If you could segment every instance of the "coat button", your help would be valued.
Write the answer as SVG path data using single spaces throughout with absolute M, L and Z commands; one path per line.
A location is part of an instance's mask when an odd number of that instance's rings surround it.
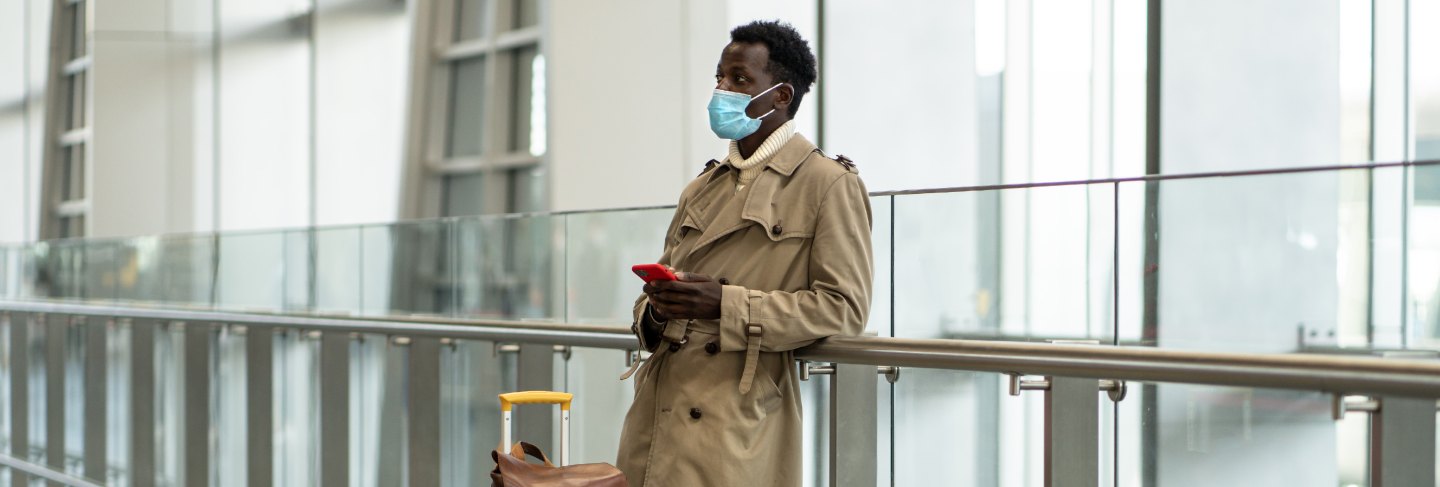
M 779 224 L 775 224 L 777 225 L 772 226 L 771 231 L 772 234 L 777 236 L 781 234 L 783 230 L 781 226 Z
M 719 284 L 724 285 L 729 285 L 730 281 L 726 277 L 722 277 L 718 279 Z
M 670 352 L 676 352 L 681 348 L 681 344 L 678 342 L 671 342 L 669 349 Z
M 700 419 L 702 416 L 702 411 L 698 408 L 692 408 L 690 411 L 690 415 L 692 419 Z
M 706 353 L 712 355 L 716 354 L 719 350 L 719 345 L 715 342 L 710 342 L 705 344 L 704 349 Z

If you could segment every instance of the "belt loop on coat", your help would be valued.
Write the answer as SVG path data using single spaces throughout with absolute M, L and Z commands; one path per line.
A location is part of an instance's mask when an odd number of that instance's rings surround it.
M 763 326 L 759 324 L 750 324 L 746 326 L 746 339 L 747 345 L 745 362 L 743 371 L 739 385 L 739 393 L 743 395 L 750 391 L 756 371 L 758 363 L 760 349 L 763 338 Z
M 689 326 L 694 320 L 684 320 L 672 319 L 667 322 L 662 332 L 663 338 L 669 341 L 677 343 L 685 343 Z

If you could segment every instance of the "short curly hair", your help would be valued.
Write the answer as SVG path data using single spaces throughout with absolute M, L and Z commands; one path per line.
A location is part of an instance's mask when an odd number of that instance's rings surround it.
M 776 81 L 788 83 L 794 87 L 793 100 L 788 110 L 788 115 L 793 118 L 797 112 L 803 97 L 817 79 L 817 64 L 816 59 L 808 44 L 790 24 L 778 21 L 757 21 L 734 28 L 730 33 L 732 43 L 756 43 L 766 45 L 769 54 L 768 71 Z

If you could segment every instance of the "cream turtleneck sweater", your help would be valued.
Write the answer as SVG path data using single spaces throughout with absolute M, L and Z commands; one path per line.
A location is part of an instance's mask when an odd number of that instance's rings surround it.
M 729 147 L 729 152 L 726 162 L 738 171 L 738 175 L 736 190 L 741 190 L 755 179 L 764 169 L 768 160 L 772 157 L 785 145 L 795 132 L 793 120 L 785 123 L 775 129 L 749 158 L 744 158 L 739 154 L 738 141 L 731 140 Z

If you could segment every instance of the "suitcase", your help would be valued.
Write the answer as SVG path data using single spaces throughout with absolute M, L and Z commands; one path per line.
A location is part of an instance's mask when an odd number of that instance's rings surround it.
M 586 486 L 625 487 L 627 483 L 623 474 L 614 466 L 602 463 L 596 464 L 569 465 L 570 408 L 573 395 L 568 393 L 545 391 L 528 391 L 500 394 L 502 417 L 502 443 L 491 455 L 496 464 L 491 476 L 494 486 Z M 560 466 L 553 465 L 539 448 L 524 442 L 512 443 L 512 409 L 515 404 L 559 404 L 561 409 Z M 543 465 L 527 463 L 525 459 L 526 455 L 535 457 L 543 461 Z
M 503 393 L 499 395 L 502 414 L 502 440 L 499 447 L 502 451 L 512 446 L 512 409 L 514 404 L 557 404 L 561 407 L 560 466 L 568 465 L 569 434 L 570 430 L 569 416 L 573 394 L 561 392 L 545 391 L 526 391 L 522 392 Z

